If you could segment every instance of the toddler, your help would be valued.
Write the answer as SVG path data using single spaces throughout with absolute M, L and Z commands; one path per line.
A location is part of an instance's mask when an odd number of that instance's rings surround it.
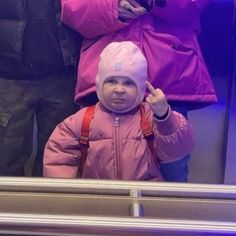
M 66 119 L 57 126 L 46 144 L 44 156 L 44 177 L 75 178 L 79 176 L 83 178 L 110 179 L 135 180 L 152 180 L 163 181 L 159 168 L 159 163 L 168 163 L 173 162 L 182 158 L 192 150 L 194 144 L 193 131 L 191 124 L 179 113 L 172 111 L 162 90 L 156 89 L 147 81 L 147 61 L 141 50 L 131 41 L 111 42 L 101 53 L 98 68 L 98 73 L 96 79 L 96 89 L 99 102 L 93 107 L 84 108 Z M 84 125 L 88 119 L 88 110 L 92 108 L 90 115 L 91 120 L 87 128 L 87 137 L 81 139 Z M 149 94 L 146 98 L 146 102 L 143 101 L 146 88 Z M 88 148 L 84 149 L 84 142 L 88 139 Z

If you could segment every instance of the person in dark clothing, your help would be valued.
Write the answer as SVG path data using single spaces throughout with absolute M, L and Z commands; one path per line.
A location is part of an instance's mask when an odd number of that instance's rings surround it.
M 60 13 L 61 9 L 60 0 L 0 0 L 0 176 L 25 176 L 24 167 L 32 152 L 34 129 L 35 131 L 35 120 L 37 125 L 37 133 L 36 142 L 37 150 L 32 174 L 35 176 L 42 176 L 42 162 L 44 146 L 54 128 L 57 124 L 76 111 L 76 107 L 73 101 L 76 78 L 76 66 L 78 62 L 78 56 L 82 39 L 80 35 L 63 25 L 60 20 Z

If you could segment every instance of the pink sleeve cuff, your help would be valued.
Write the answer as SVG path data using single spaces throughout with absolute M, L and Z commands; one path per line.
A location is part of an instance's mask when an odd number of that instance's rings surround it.
M 158 119 L 154 117 L 154 122 L 155 120 L 156 124 L 158 130 L 161 135 L 169 135 L 176 131 L 178 129 L 179 125 L 179 119 L 175 112 L 172 111 L 170 107 L 169 106 L 169 111 L 167 117 L 165 119 L 161 120 Z

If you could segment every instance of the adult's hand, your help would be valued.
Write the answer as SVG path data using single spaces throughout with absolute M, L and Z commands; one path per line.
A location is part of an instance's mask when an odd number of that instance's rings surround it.
M 146 9 L 142 7 L 139 3 L 134 0 L 120 0 L 119 3 L 118 14 L 120 19 L 124 21 L 127 21 L 132 20 L 136 18 L 141 15 L 145 14 L 146 13 Z

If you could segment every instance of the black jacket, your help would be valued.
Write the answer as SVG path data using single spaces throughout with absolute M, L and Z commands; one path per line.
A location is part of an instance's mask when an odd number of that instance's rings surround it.
M 24 79 L 36 78 L 50 74 L 55 74 L 62 73 L 69 67 L 73 67 L 77 64 L 81 40 L 82 40 L 80 35 L 63 25 L 60 20 L 60 10 L 61 12 L 60 0 L 0 0 L 0 77 Z

